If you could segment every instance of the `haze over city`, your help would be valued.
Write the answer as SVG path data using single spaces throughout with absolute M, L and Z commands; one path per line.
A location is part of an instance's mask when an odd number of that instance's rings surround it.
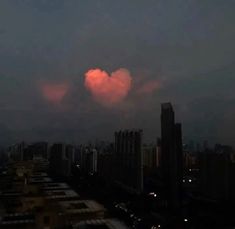
M 207 140 L 213 143 L 220 142 L 226 144 L 234 145 L 233 137 L 235 129 L 235 101 L 234 82 L 235 30 L 234 1 L 207 0 L 203 1 L 189 0 L 172 1 L 168 0 L 136 0 L 134 4 L 128 0 L 115 1 L 105 0 L 101 1 L 61 0 L 1 0 L 0 5 L 0 140 L 1 145 L 23 140 L 28 141 L 39 141 L 44 140 L 53 141 L 86 142 L 92 139 L 105 140 L 113 139 L 113 132 L 118 129 L 142 128 L 144 132 L 144 141 L 154 141 L 160 134 L 160 102 L 173 102 L 178 119 L 183 121 L 183 137 L 187 140 L 193 139 L 199 141 Z M 102 76 L 102 82 L 95 82 L 94 77 L 98 77 Z
M 235 0 L 44 0 L 0 0 L 0 228 L 49 229 L 158 229 L 235 229 L 234 211 L 235 207 L 235 67 Z

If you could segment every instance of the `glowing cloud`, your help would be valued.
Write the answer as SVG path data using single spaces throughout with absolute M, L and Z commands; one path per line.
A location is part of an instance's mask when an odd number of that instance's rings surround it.
M 109 77 L 109 74 L 105 71 L 100 70 L 102 69 L 92 69 L 85 73 L 85 86 L 91 93 L 94 99 L 101 104 L 106 106 L 110 106 L 114 104 L 116 104 L 122 101 L 127 95 L 131 87 L 132 78 L 131 77 L 130 72 L 126 69 L 123 68 L 119 69 L 114 72 L 113 71 Z
M 44 83 L 41 85 L 41 89 L 43 97 L 48 101 L 52 103 L 60 103 L 66 94 L 69 88 L 68 84 L 66 83 Z
M 138 93 L 141 94 L 151 94 L 160 88 L 161 86 L 160 82 L 156 80 L 152 80 L 150 81 L 145 83 L 138 89 Z

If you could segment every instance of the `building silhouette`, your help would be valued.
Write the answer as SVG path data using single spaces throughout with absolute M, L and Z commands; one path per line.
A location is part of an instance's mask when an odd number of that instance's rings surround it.
M 124 131 L 115 132 L 115 145 L 114 164 L 115 170 L 114 175 L 115 181 L 128 191 L 137 193 L 141 193 L 143 190 L 143 163 L 142 140 L 142 130 L 126 130 Z
M 61 176 L 66 177 L 71 175 L 71 170 L 72 164 L 74 161 L 74 149 L 71 145 L 67 145 L 62 143 L 55 143 L 57 144 L 53 144 L 50 149 L 50 170 L 53 174 Z
M 201 195 L 205 197 L 222 201 L 235 201 L 235 182 L 234 178 L 235 170 L 235 164 L 232 158 L 233 150 L 227 146 L 219 145 L 215 145 L 215 149 L 211 149 L 204 152 L 199 155 L 199 167 L 200 171 L 199 178 L 199 188 Z
M 182 172 L 182 139 L 181 124 L 175 122 L 175 117 L 173 108 L 170 103 L 163 103 L 161 107 L 161 149 L 162 175 L 164 187 L 164 191 L 167 202 L 167 206 L 171 209 L 176 209 L 180 207 L 181 194 Z
M 86 147 L 82 147 L 80 151 L 80 162 L 82 170 L 87 173 L 94 174 L 92 173 L 97 173 L 97 169 L 98 153 L 97 149 L 92 146 L 88 146 Z

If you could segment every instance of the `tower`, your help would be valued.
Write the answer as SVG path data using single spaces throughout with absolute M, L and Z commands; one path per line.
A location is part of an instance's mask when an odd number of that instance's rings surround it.
M 162 174 L 164 187 L 164 191 L 166 195 L 167 205 L 170 209 L 177 209 L 180 205 L 181 184 L 182 180 L 182 141 L 181 124 L 175 124 L 175 120 L 174 111 L 171 103 L 163 103 L 161 107 L 161 132 L 162 166 Z
M 115 133 L 115 177 L 116 181 L 128 190 L 132 192 L 142 193 L 143 189 L 143 163 L 142 140 L 142 130 L 127 130 L 123 131 L 119 131 Z

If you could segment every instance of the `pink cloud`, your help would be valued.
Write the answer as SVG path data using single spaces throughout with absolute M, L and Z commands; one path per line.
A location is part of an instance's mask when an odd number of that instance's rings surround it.
M 67 93 L 69 88 L 69 85 L 66 83 L 43 83 L 41 86 L 41 91 L 44 98 L 48 101 L 52 103 L 60 103 L 64 97 Z
M 132 78 L 129 71 L 127 69 L 121 68 L 120 68 L 109 75 L 107 72 L 100 69 L 92 69 L 86 72 L 85 75 L 85 86 L 91 93 L 94 99 L 101 104 L 106 106 L 110 106 L 114 104 L 116 104 L 122 101 L 127 95 L 131 87 Z
M 161 86 L 160 82 L 157 80 L 153 80 L 149 81 L 140 86 L 137 91 L 140 94 L 151 94 L 160 88 Z

